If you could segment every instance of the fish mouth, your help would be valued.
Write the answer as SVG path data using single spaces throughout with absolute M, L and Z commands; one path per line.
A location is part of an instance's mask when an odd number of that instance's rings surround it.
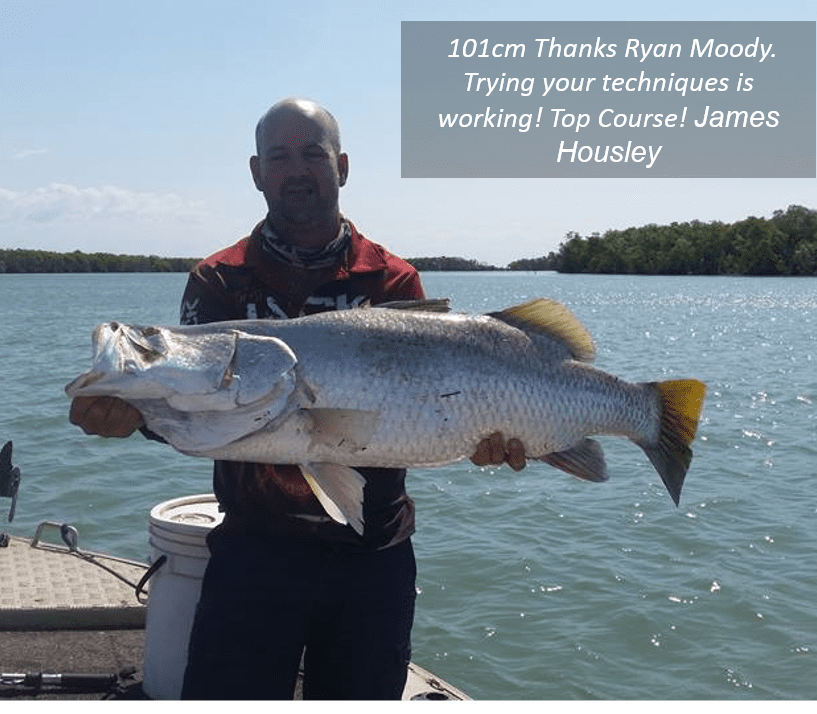
M 106 375 L 101 372 L 92 371 L 80 375 L 64 387 L 66 394 L 72 398 L 80 394 L 80 392 L 84 392 L 98 382 L 104 379 Z
M 129 326 L 114 321 L 96 326 L 93 335 L 94 354 L 90 371 L 80 375 L 65 387 L 66 393 L 72 397 L 79 395 L 86 396 L 103 395 L 108 393 L 110 383 L 114 382 L 122 375 L 133 374 L 138 371 L 140 362 L 145 362 L 151 358 L 155 359 L 155 350 L 151 352 L 143 339 L 139 340 L 139 333 Z

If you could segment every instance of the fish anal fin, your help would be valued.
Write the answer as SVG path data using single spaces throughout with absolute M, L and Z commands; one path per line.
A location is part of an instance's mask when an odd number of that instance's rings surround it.
M 604 455 L 601 445 L 593 439 L 586 438 L 578 444 L 565 451 L 551 453 L 538 458 L 541 460 L 580 479 L 595 482 L 602 482 L 608 479 Z
M 313 408 L 305 410 L 312 421 L 311 436 L 313 445 L 317 444 L 334 449 L 340 449 L 346 452 L 354 452 L 366 447 L 378 423 L 379 413 L 375 411 L 323 408 Z
M 539 335 L 547 337 L 563 345 L 575 360 L 590 362 L 595 358 L 595 344 L 589 332 L 573 313 L 563 304 L 553 300 L 540 298 L 493 313 L 488 314 L 533 336 Z
M 358 535 L 362 535 L 364 528 L 363 503 L 363 490 L 366 482 L 363 476 L 352 467 L 328 463 L 309 463 L 299 465 L 302 474 L 325 511 L 333 520 L 343 525 L 350 525 Z
M 655 444 L 639 444 L 655 467 L 675 504 L 679 504 L 681 489 L 692 458 L 690 446 L 696 432 L 706 392 L 705 383 L 692 379 L 672 380 L 651 384 L 657 390 L 661 403 L 661 419 L 658 440 Z

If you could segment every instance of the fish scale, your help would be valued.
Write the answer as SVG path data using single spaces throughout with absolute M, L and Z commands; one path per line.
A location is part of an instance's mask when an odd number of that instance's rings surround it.
M 497 429 L 511 430 L 530 445 L 531 455 L 552 451 L 560 427 L 545 398 L 546 383 L 541 362 L 528 354 L 532 345 L 519 331 L 492 320 L 465 334 L 467 339 L 458 339 L 459 328 L 469 322 L 457 317 L 442 321 L 413 313 L 396 323 L 376 310 L 344 315 L 350 343 L 341 337 L 332 343 L 332 361 L 327 363 L 325 334 L 301 333 L 296 325 L 275 332 L 294 350 L 304 366 L 301 376 L 317 396 L 313 406 L 326 409 L 342 404 L 348 409 L 379 412 L 382 418 L 364 453 L 339 457 L 352 466 L 427 466 L 448 463 L 472 454 L 478 441 Z M 251 443 L 240 443 L 226 452 L 240 460 L 261 447 L 261 435 Z M 334 454 L 314 450 L 297 454 L 302 458 L 328 459 Z M 284 452 L 286 445 L 268 442 L 269 459 L 275 461 L 274 451 Z M 499 343 L 503 348 L 504 369 L 498 370 L 495 359 Z M 376 357 L 375 348 L 384 344 L 389 346 L 382 358 Z M 357 333 L 376 335 L 358 342 L 354 337 Z M 396 393 L 395 400 L 383 401 L 389 390 Z M 536 425 L 552 425 L 553 436 Z M 507 410 L 496 410 L 500 397 Z M 280 441 L 289 441 L 289 435 L 281 432 Z
M 490 315 L 476 316 L 424 311 L 424 304 L 347 310 L 282 321 L 251 320 L 178 327 L 141 327 L 109 323 L 94 332 L 94 366 L 66 387 L 69 396 L 118 396 L 139 409 L 148 427 L 183 453 L 216 459 L 298 465 L 330 516 L 362 532 L 362 478 L 352 467 L 411 467 L 440 465 L 470 457 L 480 441 L 496 431 L 521 441 L 529 458 L 537 458 L 583 479 L 602 482 L 607 476 L 603 453 L 592 434 L 624 435 L 646 451 L 676 503 L 692 456 L 690 451 L 706 389 L 698 380 L 629 383 L 590 365 L 595 349 L 589 333 L 564 305 L 541 298 Z

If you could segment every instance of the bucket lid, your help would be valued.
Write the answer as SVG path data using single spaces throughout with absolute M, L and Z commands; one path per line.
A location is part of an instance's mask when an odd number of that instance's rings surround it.
M 218 511 L 218 502 L 213 494 L 200 494 L 173 499 L 159 504 L 151 508 L 150 517 L 151 525 L 169 529 L 176 533 L 186 533 L 199 536 L 204 534 L 222 521 L 224 515 Z

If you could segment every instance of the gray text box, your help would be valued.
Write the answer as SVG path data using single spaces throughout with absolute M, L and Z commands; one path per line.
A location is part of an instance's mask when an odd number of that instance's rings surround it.
M 402 22 L 402 177 L 409 178 L 512 177 L 690 177 L 757 178 L 814 177 L 817 128 L 815 121 L 815 22 L 406 22 Z

